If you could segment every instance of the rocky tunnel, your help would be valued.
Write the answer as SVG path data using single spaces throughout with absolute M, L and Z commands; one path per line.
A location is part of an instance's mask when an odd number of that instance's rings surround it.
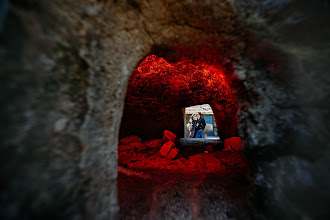
M 232 65 L 229 62 L 222 66 L 214 66 L 207 63 L 195 63 L 194 60 L 189 60 L 187 55 L 182 60 L 174 62 L 168 62 L 164 58 L 153 55 L 149 55 L 144 59 L 134 71 L 129 81 L 125 102 L 123 115 L 120 133 L 120 137 L 135 134 L 147 138 L 161 138 L 164 130 L 169 130 L 175 133 L 179 137 L 183 137 L 183 116 L 182 109 L 189 106 L 201 104 L 210 103 L 214 113 L 217 124 L 221 125 L 219 129 L 220 136 L 223 140 L 229 137 L 238 136 L 237 117 L 238 105 L 236 99 L 232 93 L 231 81 L 234 74 Z
M 0 219 L 125 219 L 125 211 L 128 218 L 177 219 L 329 219 L 328 206 L 330 198 L 329 160 L 329 72 L 330 36 L 329 1 L 268 0 L 252 1 L 241 0 L 205 1 L 90 0 L 86 1 L 74 0 L 70 1 L 0 0 L 0 50 L 1 128 L 0 159 L 2 180 L 0 186 Z M 212 153 L 182 151 L 180 157 L 172 161 L 157 156 L 158 152 L 150 149 L 133 154 L 117 152 L 120 139 L 135 134 L 144 140 L 161 138 L 165 129 L 171 131 L 178 137 L 183 137 L 183 107 L 205 103 L 211 104 L 222 141 L 233 136 L 242 138 L 244 149 L 236 153 L 223 151 L 220 147 Z M 129 200 L 140 202 L 141 207 L 133 207 Z M 129 168 L 142 160 L 141 167 Z M 176 178 L 171 179 L 166 169 Z M 149 163 L 143 163 L 146 156 Z

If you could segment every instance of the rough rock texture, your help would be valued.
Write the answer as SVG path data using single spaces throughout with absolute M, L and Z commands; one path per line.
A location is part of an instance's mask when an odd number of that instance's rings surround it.
M 165 130 L 163 134 L 163 142 L 167 142 L 170 141 L 175 142 L 176 138 L 176 136 L 173 132 L 166 130 Z
M 243 150 L 242 141 L 243 140 L 239 137 L 232 137 L 224 140 L 224 145 L 225 151 L 228 150 Z
M 213 149 L 212 145 L 207 145 L 205 148 L 205 150 L 209 153 L 213 153 Z
M 170 159 L 175 159 L 177 156 L 179 152 L 179 150 L 175 148 L 172 148 L 169 153 L 168 153 L 166 157 Z
M 147 149 L 147 146 L 140 142 L 132 142 L 128 144 L 128 145 L 133 147 L 137 149 L 137 151 L 143 150 Z
M 153 139 L 155 140 L 148 141 L 142 142 L 149 148 L 161 148 L 163 144 L 163 139 Z
M 130 136 L 125 137 L 121 139 L 120 139 L 119 143 L 122 144 L 128 144 L 132 142 L 141 142 L 141 140 L 138 136 L 132 135 Z
M 203 63 L 199 60 L 194 62 L 183 59 L 179 62 L 171 63 L 162 58 L 155 55 L 150 55 L 145 58 L 135 70 L 130 78 L 125 101 L 125 109 L 122 121 L 121 132 L 123 134 L 142 132 L 146 136 L 156 138 L 163 129 L 168 129 L 174 132 L 179 136 L 183 137 L 183 130 L 182 121 L 183 113 L 181 112 L 184 107 L 205 103 L 209 103 L 212 107 L 217 124 L 222 124 L 219 128 L 219 132 L 223 138 L 238 135 L 237 120 L 237 105 L 236 100 L 232 93 L 230 84 L 226 78 L 232 77 L 233 73 L 232 68 L 226 69 L 222 67 L 215 68 L 207 63 Z M 140 129 L 142 125 L 145 129 Z
M 118 148 L 118 152 L 134 152 L 135 150 L 135 146 L 129 145 L 119 145 Z
M 329 75 L 330 63 L 326 58 L 330 53 L 330 47 L 327 43 L 330 36 L 329 28 L 330 24 L 328 1 L 300 1 L 296 0 L 286 1 L 256 1 L 252 5 L 250 1 L 241 0 L 235 2 L 242 22 L 251 32 L 247 45 L 246 55 L 241 64 L 236 66 L 236 72 L 244 82 L 250 99 L 239 111 L 240 136 L 244 138 L 244 149 L 252 149 L 246 152 L 255 171 L 254 176 L 255 190 L 254 188 L 253 204 L 263 204 L 260 208 L 264 210 L 261 215 L 267 219 L 329 219 L 329 214 L 325 204 L 330 204 L 330 191 L 328 187 L 330 183 L 330 179 L 325 170 L 330 168 L 330 144 L 329 137 L 330 127 L 328 115 L 330 91 Z
M 175 143 L 171 141 L 167 141 L 169 142 L 164 143 L 161 149 L 160 150 L 160 154 L 164 157 L 166 157 L 170 151 L 175 145 Z
M 0 7 L 0 37 L 1 139 L 0 147 L 1 175 L 4 179 L 1 183 L 1 218 L 6 219 L 112 219 L 117 218 L 117 151 L 120 121 L 123 113 L 125 95 L 130 76 L 147 55 L 154 54 L 170 62 L 178 62 L 185 56 L 196 66 L 196 59 L 211 65 L 216 64 L 232 70 L 239 79 L 231 78 L 227 80 L 238 102 L 238 131 L 243 140 L 245 150 L 254 173 L 251 178 L 254 184 L 253 191 L 249 192 L 252 219 L 329 219 L 328 208 L 330 178 L 328 174 L 330 157 L 329 134 L 330 128 L 328 108 L 330 95 L 329 82 L 329 1 L 269 0 L 251 1 L 246 0 L 226 1 L 156 1 L 134 0 L 112 1 L 108 0 L 68 1 L 57 0 L 47 1 L 28 0 L 24 1 L 12 0 L 8 7 Z M 166 121 L 153 121 L 143 127 L 144 118 L 137 118 L 133 115 L 131 119 L 143 130 Z M 179 117 L 174 117 L 174 122 L 184 124 Z M 172 114 L 179 115 L 181 110 L 176 109 Z

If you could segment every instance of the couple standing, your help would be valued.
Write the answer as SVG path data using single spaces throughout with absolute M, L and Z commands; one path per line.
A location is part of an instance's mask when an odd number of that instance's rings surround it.
M 205 138 L 205 130 L 206 124 L 205 119 L 201 117 L 203 115 L 199 112 L 198 114 L 192 114 L 191 118 L 190 116 L 189 124 L 190 138 Z

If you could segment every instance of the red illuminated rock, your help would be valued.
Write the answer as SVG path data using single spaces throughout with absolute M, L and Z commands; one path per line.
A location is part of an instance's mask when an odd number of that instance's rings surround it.
M 237 113 L 238 107 L 237 102 L 230 86 L 233 79 L 236 86 L 245 86 L 239 80 L 235 78 L 233 71 L 234 69 L 231 63 L 222 63 L 216 66 L 205 63 L 199 59 L 192 63 L 190 59 L 185 59 L 175 62 L 169 62 L 165 59 L 156 55 L 148 55 L 134 71 L 130 78 L 126 97 L 121 132 L 124 133 L 141 133 L 150 138 L 156 138 L 164 134 L 164 129 L 169 130 L 178 136 L 183 136 L 182 127 L 182 106 L 190 106 L 199 103 L 209 103 L 214 111 L 214 117 L 217 124 L 222 125 L 218 128 L 221 139 L 238 135 L 238 130 Z M 206 132 L 213 130 L 211 123 L 205 128 Z M 174 141 L 172 137 L 168 138 L 166 137 L 163 142 Z M 143 125 L 141 125 L 141 116 L 143 119 Z M 217 60 L 212 56 L 212 60 Z
M 135 147 L 134 146 L 126 145 L 119 145 L 118 147 L 118 151 L 121 152 L 131 152 L 135 151 Z
M 232 138 L 225 139 L 224 144 L 225 149 L 224 149 L 225 151 L 236 150 L 236 151 L 238 150 L 242 150 L 242 139 L 239 137 L 230 137 Z
M 161 155 L 164 157 L 166 157 L 170 151 L 175 145 L 176 144 L 172 141 L 169 141 L 164 144 L 163 145 L 160 151 Z
M 173 159 L 178 155 L 179 151 L 178 149 L 174 148 L 172 148 L 169 153 L 168 152 L 167 158 L 172 159 Z
M 173 132 L 166 130 L 165 129 L 163 136 L 163 141 L 166 142 L 170 141 L 175 142 L 176 136 Z
M 141 140 L 138 136 L 132 135 L 130 136 L 129 136 L 122 138 L 119 142 L 119 143 L 124 145 L 128 144 L 132 142 L 141 142 Z
M 145 145 L 149 148 L 161 148 L 164 142 L 163 143 L 163 139 L 155 139 L 153 140 L 144 142 Z
M 142 144 L 144 143 L 138 142 L 132 142 L 127 145 L 134 147 L 138 150 L 138 151 L 147 149 L 146 145 Z
M 212 145 L 208 145 L 207 147 L 206 145 L 206 151 L 210 152 L 208 153 L 213 153 L 213 149 Z

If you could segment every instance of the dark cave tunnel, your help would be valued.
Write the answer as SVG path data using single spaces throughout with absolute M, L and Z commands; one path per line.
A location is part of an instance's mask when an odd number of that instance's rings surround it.
M 329 131 L 329 83 L 330 25 L 329 0 L 191 1 L 157 1 L 135 0 L 70 1 L 0 0 L 0 31 L 1 119 L 1 161 L 0 218 L 9 220 L 24 219 L 223 219 L 329 219 L 330 189 L 329 166 L 330 162 Z M 207 103 L 211 105 L 221 139 L 191 142 L 184 138 L 184 125 L 183 108 Z M 231 149 L 226 148 L 226 140 L 234 140 L 229 143 Z M 237 144 L 239 150 L 235 150 L 230 144 Z
M 219 135 L 222 140 L 231 137 L 238 136 L 237 114 L 238 110 L 238 105 L 237 100 L 233 92 L 234 88 L 237 92 L 238 85 L 243 85 L 234 74 L 234 68 L 231 62 L 227 62 L 221 54 L 216 54 L 216 50 L 213 48 L 204 49 L 205 45 L 201 50 L 203 54 L 198 53 L 194 50 L 188 47 L 172 48 L 166 50 L 154 51 L 155 53 L 147 56 L 134 71 L 130 78 L 126 94 L 125 102 L 119 137 L 122 138 L 129 135 L 136 135 L 140 136 L 144 139 L 152 139 L 161 138 L 164 130 L 170 130 L 179 137 L 184 137 L 183 122 L 184 124 L 183 111 L 185 107 L 209 103 L 213 111 L 216 122 L 219 126 Z M 175 54 L 174 58 L 171 56 Z
M 210 213 L 205 215 L 216 217 L 220 212 L 215 212 L 216 206 L 229 209 L 231 214 L 221 213 L 226 216 L 246 216 L 248 212 L 243 204 L 247 196 L 250 185 L 248 178 L 250 170 L 245 157 L 243 151 L 222 151 L 224 147 L 223 140 L 238 136 L 238 110 L 239 106 L 236 95 L 240 91 L 240 98 L 244 96 L 241 83 L 234 73 L 234 68 L 231 62 L 215 52 L 214 48 L 201 47 L 202 54 L 188 47 L 177 48 L 157 51 L 145 57 L 132 74 L 128 84 L 119 138 L 123 140 L 130 137 L 135 137 L 148 147 L 144 148 L 137 147 L 128 151 L 122 142 L 118 147 L 119 154 L 118 163 L 118 195 L 121 219 L 128 219 L 134 215 L 134 217 L 143 218 L 143 213 L 148 213 L 151 218 L 153 212 L 159 212 L 168 218 L 169 215 L 159 211 L 153 210 L 153 203 L 163 202 L 171 215 L 180 213 L 186 218 L 197 217 L 193 210 L 185 210 L 181 207 L 177 210 L 171 210 L 172 203 L 181 203 L 186 200 L 193 205 L 205 210 L 204 206 L 210 206 Z M 207 139 L 201 140 L 197 138 L 195 144 L 184 143 L 184 116 L 183 111 L 185 107 L 209 103 L 213 111 L 215 120 L 218 126 L 218 133 L 221 141 L 212 143 Z M 177 138 L 173 142 L 173 148 L 168 154 L 177 148 L 179 153 L 174 158 L 164 157 L 162 150 L 167 143 L 163 141 L 163 135 L 165 130 L 173 132 Z M 208 198 L 200 204 L 194 204 L 194 200 L 201 196 Z M 191 195 L 184 187 L 192 188 L 197 195 Z M 213 204 L 208 201 L 213 196 L 218 196 Z M 154 141 L 158 143 L 156 147 L 146 144 Z M 177 182 L 181 186 L 176 186 Z

